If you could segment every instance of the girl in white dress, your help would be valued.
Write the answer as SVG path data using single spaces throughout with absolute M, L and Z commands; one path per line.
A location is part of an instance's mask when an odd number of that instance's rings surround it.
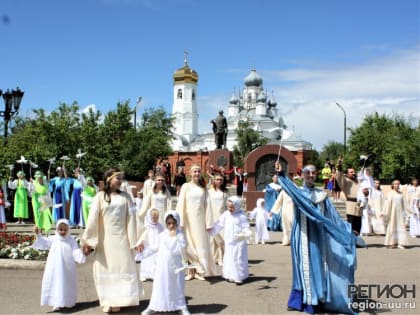
M 224 229 L 225 251 L 223 261 L 223 268 L 222 277 L 231 282 L 234 282 L 239 285 L 249 276 L 248 263 L 247 239 L 252 235 L 247 218 L 241 208 L 241 198 L 237 196 L 228 197 L 227 206 L 228 210 L 224 212 L 209 231 L 210 235 L 214 235 Z
M 374 183 L 374 187 L 371 192 L 371 197 L 369 198 L 369 202 L 373 213 L 372 220 L 372 226 L 374 234 L 379 235 L 385 235 L 384 212 L 383 213 L 384 205 L 385 200 L 384 195 L 380 186 L 380 181 L 375 179 Z
M 185 256 L 186 241 L 180 229 L 177 228 L 180 221 L 179 214 L 175 211 L 168 211 L 164 218 L 167 227 L 159 236 L 159 247 L 157 255 L 157 262 L 152 294 L 149 305 L 142 313 L 142 315 L 148 315 L 154 312 L 168 312 L 181 311 L 183 315 L 188 315 L 190 314 L 187 308 L 184 290 L 185 288 L 185 275 L 183 270 L 186 265 L 186 254 Z M 141 244 L 138 249 L 141 252 L 146 248 Z
M 160 233 L 165 229 L 159 222 L 159 212 L 156 208 L 151 208 L 148 212 L 146 218 L 145 230 L 142 235 L 139 241 L 139 245 L 142 244 L 150 249 L 151 252 L 157 252 L 159 244 L 159 237 Z M 141 258 L 140 275 L 140 280 L 145 281 L 148 279 L 154 279 L 154 275 L 157 261 L 157 255 L 151 255 L 142 259 Z
M 56 234 L 48 237 L 41 235 L 39 227 L 35 227 L 35 233 L 37 233 L 37 238 L 32 246 L 37 249 L 44 250 L 49 250 L 48 256 L 42 281 L 41 298 L 41 306 L 46 306 L 48 305 L 53 307 L 53 311 L 57 311 L 64 307 L 69 308 L 73 307 L 76 303 L 77 299 L 77 282 L 76 263 L 84 263 L 86 259 L 74 238 L 70 236 L 69 232 L 70 222 L 66 219 L 59 219 L 56 224 Z
M 144 200 L 142 204 L 141 209 L 139 213 L 140 220 L 143 221 L 149 209 L 152 208 L 159 210 L 159 223 L 163 226 L 165 226 L 164 218 L 166 211 L 171 210 L 171 198 L 169 190 L 165 184 L 165 179 L 163 175 L 159 174 L 155 176 L 155 181 L 152 190 L 146 195 L 144 195 Z
M 408 208 L 407 203 L 400 189 L 400 181 L 395 179 L 392 183 L 392 190 L 388 193 L 385 207 L 384 216 L 388 224 L 385 237 L 385 245 L 388 248 L 396 248 L 405 249 L 405 247 L 408 243 L 408 237 L 405 225 L 404 215 L 409 212 Z
M 100 304 L 104 313 L 119 312 L 121 307 L 138 305 L 141 294 L 141 284 L 139 280 L 138 269 L 134 260 L 136 244 L 138 240 L 136 230 L 136 208 L 129 194 L 120 190 L 123 179 L 123 174 L 119 169 L 111 168 L 104 173 L 103 180 L 103 190 L 95 195 L 90 210 L 85 230 L 81 238 L 83 252 L 87 254 L 94 250 L 93 261 L 93 277 Z
M 281 190 L 274 204 L 271 209 L 269 214 L 270 218 L 275 214 L 280 215 L 281 217 L 281 223 L 283 236 L 282 239 L 282 246 L 290 246 L 290 242 L 292 230 L 294 219 L 294 205 L 293 201 L 289 195 L 283 190 Z
M 191 166 L 191 181 L 183 184 L 179 195 L 176 209 L 180 216 L 180 226 L 185 236 L 188 245 L 187 253 L 188 259 L 196 268 L 188 270 L 186 280 L 196 279 L 201 281 L 205 280 L 204 276 L 212 276 L 217 274 L 216 266 L 210 248 L 209 236 L 206 230 L 212 226 L 211 215 L 207 211 L 207 191 L 201 175 L 201 167 L 195 164 Z
M 222 175 L 216 174 L 213 179 L 211 187 L 208 191 L 207 212 L 211 217 L 212 225 L 226 209 L 226 203 L 228 196 L 228 194 L 225 188 L 223 188 L 224 184 L 224 179 Z M 224 249 L 224 244 L 223 235 L 219 233 L 211 237 L 210 238 L 210 242 L 211 250 L 214 260 L 218 265 L 222 265 Z
M 256 208 L 253 209 L 250 214 L 250 219 L 254 219 L 255 217 L 255 229 L 256 227 L 255 236 L 255 244 L 257 244 L 261 242 L 261 244 L 265 244 L 266 241 L 270 240 L 270 239 L 267 227 L 267 222 L 269 215 L 269 213 L 265 210 L 264 205 L 264 198 L 258 198 L 256 204 Z

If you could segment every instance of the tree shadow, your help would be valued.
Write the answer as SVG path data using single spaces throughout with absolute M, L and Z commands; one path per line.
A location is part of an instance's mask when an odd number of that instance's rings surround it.
M 266 241 L 265 245 L 271 245 L 282 244 L 282 242 L 280 241 Z
M 60 313 L 66 314 L 70 314 L 75 313 L 88 309 L 99 307 L 99 300 L 93 300 L 95 301 L 78 302 L 74 307 L 70 308 L 62 308 L 60 311 Z M 57 313 L 55 312 L 49 312 L 52 313 Z
M 223 277 L 219 276 L 213 276 L 209 277 L 206 277 L 206 281 L 210 283 L 211 285 L 216 284 L 220 282 L 226 281 Z
M 196 313 L 213 314 L 217 314 L 219 313 L 227 307 L 228 306 L 224 304 L 220 304 L 215 303 L 211 304 L 206 304 L 192 305 L 188 305 L 188 310 L 192 313 Z M 166 313 L 164 314 L 169 314 L 167 313 Z
M 255 282 L 261 281 L 265 281 L 269 283 L 270 283 L 278 278 L 277 277 L 267 276 L 254 276 L 250 275 L 250 277 L 245 280 L 244 283 L 245 284 Z
M 214 314 L 219 313 L 228 306 L 224 304 L 215 304 L 217 303 L 209 304 L 203 304 L 191 305 L 190 303 L 193 299 L 194 298 L 190 296 L 186 296 L 187 305 L 188 309 L 191 313 L 195 313 Z M 162 315 L 166 314 L 170 314 L 168 313 L 162 313 Z
M 264 262 L 264 260 L 248 260 L 248 263 L 251 264 L 258 264 Z

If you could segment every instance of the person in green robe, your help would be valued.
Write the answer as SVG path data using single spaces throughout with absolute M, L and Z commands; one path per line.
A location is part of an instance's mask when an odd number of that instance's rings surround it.
M 48 185 L 44 179 L 44 174 L 40 171 L 36 171 L 34 176 L 36 180 L 31 180 L 29 191 L 31 192 L 32 196 L 32 205 L 34 216 L 35 225 L 43 231 L 47 232 L 51 229 L 52 223 L 52 217 L 51 213 L 50 208 L 52 204 L 52 200 L 49 194 Z
M 22 171 L 18 171 L 17 176 L 18 178 L 12 181 L 12 177 L 8 183 L 9 189 L 16 190 L 14 200 L 14 212 L 13 216 L 18 219 L 17 224 L 26 224 L 23 220 L 29 218 L 28 205 L 28 190 L 29 182 L 25 178 L 25 173 Z
M 83 220 L 84 224 L 86 224 L 89 214 L 90 208 L 93 198 L 98 190 L 97 186 L 96 186 L 93 178 L 91 177 L 87 177 L 86 180 L 86 185 L 83 190 L 82 195 L 82 204 Z

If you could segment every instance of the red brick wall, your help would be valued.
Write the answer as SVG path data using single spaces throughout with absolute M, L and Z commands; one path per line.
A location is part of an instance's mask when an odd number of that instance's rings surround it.
M 184 160 L 185 164 L 185 172 L 188 177 L 190 168 L 194 164 L 200 165 L 202 170 L 202 174 L 206 174 L 209 167 L 208 162 L 209 156 L 209 152 L 200 152 L 202 151 L 194 152 L 181 152 L 177 151 L 168 157 L 168 160 L 171 166 L 171 174 L 172 182 L 173 184 L 173 179 L 176 172 L 176 163 L 182 159 Z

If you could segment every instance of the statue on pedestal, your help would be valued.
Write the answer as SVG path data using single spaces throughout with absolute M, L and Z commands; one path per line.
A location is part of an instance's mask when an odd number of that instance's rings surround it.
M 213 120 L 211 120 L 213 132 L 215 135 L 215 139 L 216 149 L 219 149 L 226 148 L 226 142 L 228 130 L 228 127 L 226 118 L 223 114 L 223 110 L 220 110 L 218 116 Z

